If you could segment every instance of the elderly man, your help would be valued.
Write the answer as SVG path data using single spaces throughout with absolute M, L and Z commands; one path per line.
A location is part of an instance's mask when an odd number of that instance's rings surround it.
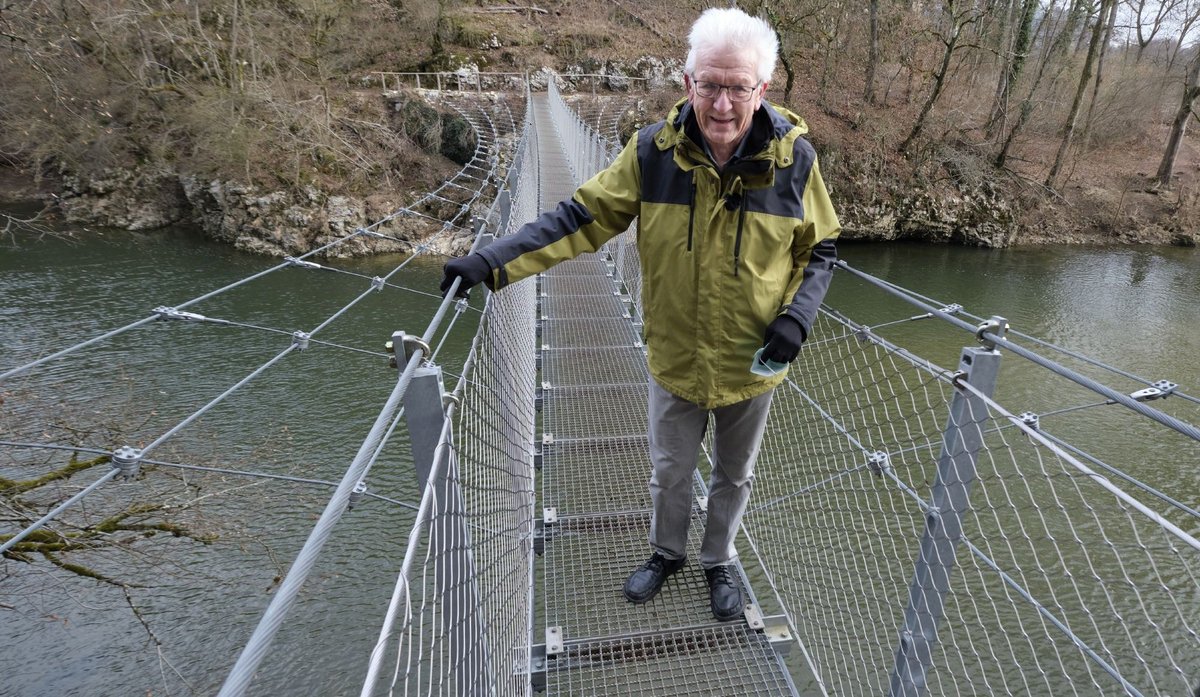
M 684 79 L 687 94 L 661 122 L 638 131 L 614 162 L 554 209 L 482 251 L 446 263 L 442 292 L 461 277 L 460 292 L 484 280 L 494 291 L 600 246 L 638 220 L 638 247 L 643 277 L 644 332 L 652 381 L 649 386 L 649 439 L 653 512 L 650 535 L 651 557 L 630 575 L 623 590 L 629 602 L 645 603 L 656 595 L 667 578 L 684 566 L 692 503 L 692 479 L 702 438 L 712 415 L 714 456 L 700 561 L 708 580 L 713 615 L 723 621 L 742 615 L 743 601 L 733 565 L 737 558 L 734 540 L 751 491 L 754 469 L 774 389 L 805 340 L 830 281 L 840 226 L 809 143 L 800 137 L 808 129 L 799 117 L 762 99 L 775 64 L 778 42 L 769 25 L 736 9 L 707 9 L 692 26 Z

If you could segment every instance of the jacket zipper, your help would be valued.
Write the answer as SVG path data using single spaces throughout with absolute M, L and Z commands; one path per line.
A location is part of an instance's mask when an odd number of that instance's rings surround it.
M 692 251 L 693 243 L 693 236 L 695 209 L 695 193 L 696 189 L 695 174 L 693 171 L 691 182 L 691 186 L 689 194 L 689 219 L 687 245 L 687 251 Z
M 740 201 L 738 222 L 734 248 L 733 273 L 735 277 L 739 274 L 740 249 L 743 233 L 743 228 L 746 210 L 746 198 L 744 191 Z

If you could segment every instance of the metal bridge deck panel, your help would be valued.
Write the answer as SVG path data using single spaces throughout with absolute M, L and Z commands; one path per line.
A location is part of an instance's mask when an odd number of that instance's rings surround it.
M 611 278 L 605 275 L 589 274 L 585 275 L 547 275 L 542 279 L 542 292 L 551 296 L 578 295 L 613 295 L 616 288 Z
M 558 388 L 546 391 L 543 395 L 543 430 L 557 439 L 584 439 L 600 437 L 645 435 L 647 431 L 647 388 L 645 384 L 617 386 L 595 386 Z
M 544 448 L 542 470 L 543 506 L 555 508 L 559 515 L 601 514 L 651 510 L 651 500 L 646 486 L 650 473 L 648 441 L 644 434 L 637 437 L 560 442 Z
M 603 258 L 593 252 L 559 264 L 542 274 L 546 276 L 583 276 L 606 277 L 609 271 L 609 266 Z
M 622 317 L 616 318 L 552 318 L 541 321 L 541 345 L 557 349 L 614 347 L 625 346 L 641 346 L 641 340 L 639 332 L 629 319 Z
M 762 635 L 741 624 L 695 630 L 672 632 L 611 642 L 595 641 L 572 645 L 548 663 L 546 695 L 679 695 L 711 697 L 715 695 L 789 695 L 793 693 L 768 643 Z
M 563 387 L 597 385 L 647 384 L 648 376 L 646 358 L 640 346 L 622 347 L 560 349 L 542 350 L 542 381 L 547 382 L 554 388 Z
M 546 579 L 546 625 L 561 627 L 564 641 L 583 639 L 610 638 L 719 624 L 711 614 L 706 580 L 698 561 L 705 517 L 694 508 L 689 532 L 687 565 L 667 580 L 659 594 L 647 603 L 636 605 L 625 600 L 622 590 L 627 575 L 649 556 L 648 538 L 651 516 L 648 512 L 577 518 L 560 518 L 546 544 L 545 562 L 556 571 Z
M 541 297 L 541 315 L 548 318 L 620 318 L 629 316 L 628 306 L 616 296 L 611 295 L 574 295 Z

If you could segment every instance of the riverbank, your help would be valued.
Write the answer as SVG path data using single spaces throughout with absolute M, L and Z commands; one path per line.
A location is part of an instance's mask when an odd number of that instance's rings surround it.
M 1148 175 L 1151 153 L 1141 149 L 1099 150 L 1081 156 L 1059 192 L 1038 183 L 1036 156 L 1000 170 L 990 165 L 983 150 L 963 142 L 931 144 L 911 159 L 880 148 L 878 133 L 860 128 L 864 114 L 850 120 L 801 98 L 788 102 L 788 107 L 804 115 L 844 228 L 842 240 L 871 242 L 914 241 L 991 248 L 1034 245 L 1148 244 L 1196 247 L 1200 220 L 1195 167 L 1187 163 L 1177 174 L 1178 183 L 1170 190 L 1156 186 Z M 177 225 L 194 225 L 209 238 L 248 252 L 277 256 L 300 255 L 388 216 L 424 193 L 409 186 L 432 187 L 431 170 L 452 174 L 448 159 L 439 170 L 428 153 L 411 181 L 399 181 L 374 193 L 338 190 L 335 181 L 271 189 L 243 181 L 206 178 L 195 173 L 112 168 L 89 174 L 59 172 L 34 178 L 14 168 L 0 166 L 0 204 L 25 210 L 41 206 L 52 219 L 71 227 L 151 230 Z M 412 251 L 440 228 L 429 220 L 402 216 L 388 221 L 377 230 L 391 238 L 363 238 L 337 248 L 336 256 L 351 256 Z M 636 116 L 628 124 L 650 123 L 670 106 L 682 84 L 681 66 L 654 65 L 652 78 L 660 84 L 655 92 L 637 100 Z M 388 114 L 419 103 L 417 98 L 377 95 L 377 109 Z M 463 253 L 470 243 L 460 235 L 436 245 L 443 254 Z M 1026 143 L 1023 151 L 1034 155 L 1052 148 L 1052 141 Z M 1198 160 L 1196 144 L 1185 141 L 1181 162 Z M 591 99 L 630 100 L 628 94 Z M 569 81 L 562 84 L 567 91 L 578 87 Z

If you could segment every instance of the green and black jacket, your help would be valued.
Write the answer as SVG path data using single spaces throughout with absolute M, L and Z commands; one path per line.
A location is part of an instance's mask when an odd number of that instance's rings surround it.
M 644 332 L 651 375 L 669 392 L 708 408 L 732 404 L 766 392 L 783 380 L 783 374 L 764 379 L 749 372 L 753 353 L 763 345 L 766 326 L 779 315 L 788 314 L 801 324 L 807 336 L 830 282 L 840 224 L 823 182 L 812 145 L 800 137 L 808 128 L 797 115 L 764 102 L 753 118 L 750 130 L 729 163 L 719 172 L 705 148 L 689 104 L 684 100 L 677 103 L 666 120 L 638 131 L 611 165 L 587 181 L 565 202 L 480 252 L 493 269 L 487 283 L 494 291 L 599 247 L 638 220 L 637 244 L 643 277 Z

